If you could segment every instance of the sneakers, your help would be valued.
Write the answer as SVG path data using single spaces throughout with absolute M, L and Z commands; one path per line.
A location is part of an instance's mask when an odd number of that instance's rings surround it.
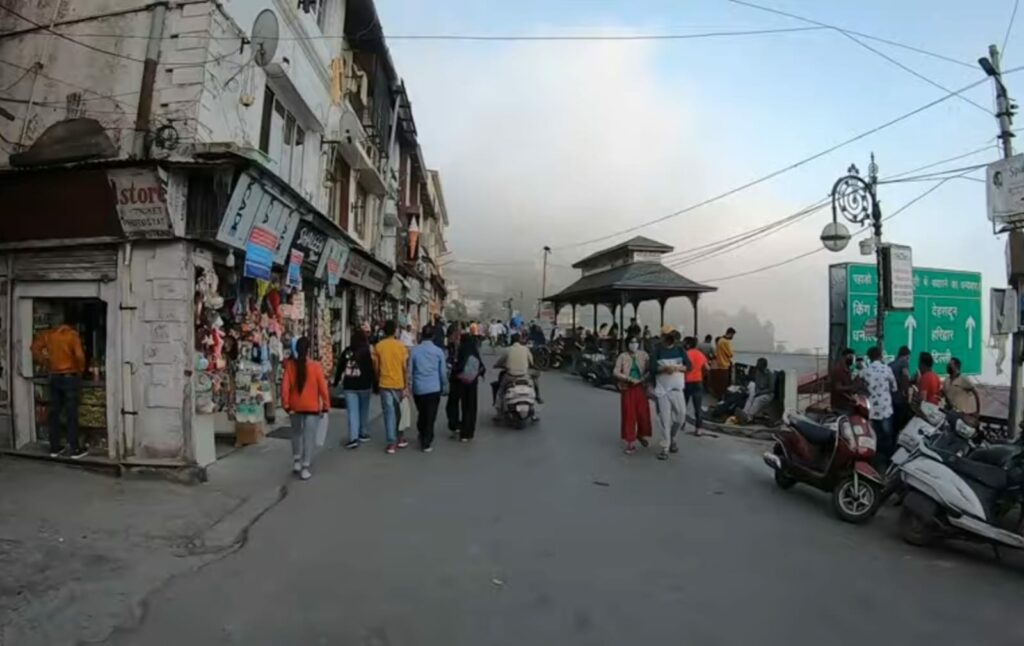
M 636 448 L 634 444 L 630 443 L 625 447 L 624 452 L 626 455 L 630 455 L 635 454 L 637 449 Z
M 299 459 L 295 459 L 293 462 L 292 470 L 294 474 L 298 474 L 301 472 L 302 468 L 301 463 Z
M 664 449 L 657 454 L 657 459 L 662 460 L 667 460 L 669 456 L 668 453 Z
M 458 440 L 462 443 L 467 443 L 471 441 L 471 438 L 461 438 Z
M 88 456 L 88 452 L 85 448 L 71 451 L 70 458 L 73 460 L 78 460 Z
M 669 448 L 669 452 L 672 453 L 678 453 L 679 449 L 677 443 L 674 441 L 672 441 Z
M 397 443 L 397 448 L 399 449 L 403 449 L 408 448 L 409 444 L 408 440 L 403 437 L 400 437 Z
M 359 437 L 358 441 L 362 443 L 370 442 L 372 438 L 368 435 L 363 435 L 362 433 Z
M 57 451 L 52 451 L 49 453 L 49 457 L 54 458 L 61 457 L 66 455 L 69 449 L 67 446 L 66 446 Z
M 396 445 L 394 444 L 389 444 L 386 446 L 385 453 L 391 455 L 392 455 L 396 453 Z
M 361 439 L 355 439 L 357 440 L 352 440 L 345 444 L 345 449 L 356 449 L 360 447 L 361 443 Z
M 423 447 L 422 451 L 425 453 L 430 453 L 433 451 L 433 447 L 431 446 L 425 446 L 427 447 Z
M 300 475 L 300 479 L 304 481 L 308 480 L 313 476 L 309 468 L 302 468 Z
M 649 439 L 643 437 L 638 439 L 641 445 L 645 448 L 649 446 Z

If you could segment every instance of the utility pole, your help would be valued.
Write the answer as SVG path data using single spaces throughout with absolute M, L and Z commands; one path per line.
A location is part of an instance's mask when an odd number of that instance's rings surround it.
M 1010 100 L 1005 86 L 1002 80 L 999 48 L 993 43 L 989 48 L 989 56 L 978 61 L 983 70 L 992 78 L 995 83 L 997 111 L 996 115 L 1000 132 L 998 137 L 1001 141 L 1004 159 L 1013 157 L 1012 133 L 1012 120 L 1015 107 Z M 1024 350 L 1024 335 L 1018 331 L 1012 334 L 1010 358 L 1011 358 L 1011 381 L 1008 417 L 1008 429 L 1012 437 L 1016 438 L 1019 434 L 1024 400 L 1022 396 L 1021 361 Z M 1008 244 L 1011 256 L 1008 263 L 1008 285 L 1019 294 L 1021 286 L 1012 273 L 1014 267 L 1018 267 L 1024 259 L 1014 257 L 1024 246 L 1024 241 L 1019 240 L 1024 234 L 1019 230 L 1010 230 Z
M 548 246 L 543 246 L 543 253 L 542 279 L 541 290 L 541 294 L 538 300 L 537 313 L 537 319 L 539 320 L 541 316 L 542 305 L 546 294 L 546 280 L 548 257 L 551 252 L 551 248 Z

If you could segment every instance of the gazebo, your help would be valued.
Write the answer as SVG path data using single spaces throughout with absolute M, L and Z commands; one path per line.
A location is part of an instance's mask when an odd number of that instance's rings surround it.
M 642 236 L 638 236 L 593 254 L 573 264 L 573 268 L 581 269 L 581 278 L 556 294 L 544 297 L 544 301 L 552 303 L 556 320 L 562 306 L 572 305 L 572 327 L 576 329 L 576 307 L 582 305 L 594 305 L 594 329 L 597 329 L 597 305 L 604 305 L 610 309 L 614 320 L 618 318 L 620 330 L 624 331 L 624 311 L 627 304 L 632 305 L 634 318 L 641 302 L 656 300 L 660 306 L 660 325 L 664 325 L 665 305 L 670 298 L 683 296 L 689 299 L 693 308 L 693 336 L 698 335 L 698 302 L 701 294 L 716 291 L 716 287 L 701 284 L 684 277 L 662 263 L 662 256 L 673 251 L 673 247 Z

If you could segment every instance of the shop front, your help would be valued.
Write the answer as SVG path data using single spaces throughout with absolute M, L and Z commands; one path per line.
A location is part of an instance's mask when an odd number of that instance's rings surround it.
M 372 325 L 386 320 L 390 309 L 383 291 L 391 280 L 392 270 L 360 247 L 353 247 L 348 255 L 341 277 L 345 281 L 348 294 L 349 312 L 348 322 L 351 328 L 365 323 Z

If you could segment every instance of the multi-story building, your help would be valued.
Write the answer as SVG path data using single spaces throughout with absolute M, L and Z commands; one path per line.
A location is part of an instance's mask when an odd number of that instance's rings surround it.
M 88 364 L 79 417 L 95 458 L 130 464 L 203 465 L 212 459 L 212 430 L 226 420 L 256 424 L 273 406 L 279 362 L 288 352 L 288 339 L 304 334 L 314 340 L 314 352 L 328 367 L 354 324 L 408 313 L 410 300 L 434 310 L 439 290 L 431 286 L 447 220 L 438 181 L 421 168 L 420 194 L 430 196 L 425 252 L 432 266 L 418 292 L 399 264 L 398 236 L 407 236 L 409 222 L 401 207 L 404 151 L 413 145 L 421 162 L 410 102 L 390 56 L 372 0 L 191 0 L 180 1 L 38 0 L 0 8 L 0 293 L 0 450 L 35 451 L 48 432 L 45 361 L 31 352 L 32 339 L 64 318 L 71 320 L 84 340 Z

